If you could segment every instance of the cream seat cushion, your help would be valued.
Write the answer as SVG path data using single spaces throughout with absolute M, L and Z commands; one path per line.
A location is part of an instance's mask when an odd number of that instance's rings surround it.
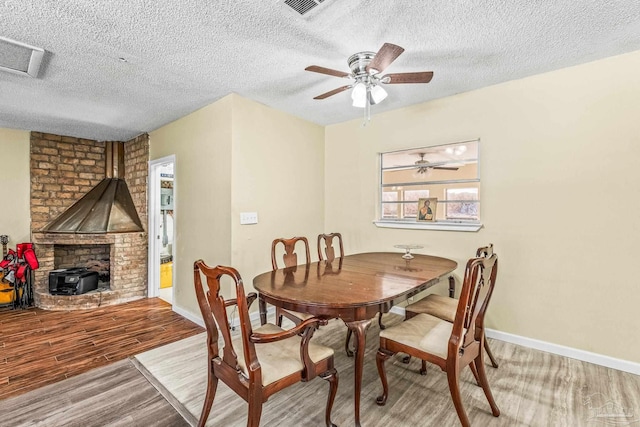
M 429 314 L 452 323 L 454 322 L 458 303 L 458 299 L 432 294 L 406 307 L 406 311 L 417 313 Z
M 295 336 L 289 338 L 271 343 L 259 344 L 255 344 L 255 348 L 258 360 L 261 366 L 262 378 L 262 385 L 266 386 L 278 380 L 300 371 L 304 368 L 300 353 L 301 337 Z M 315 363 L 334 355 L 334 350 L 328 347 L 314 343 L 313 338 L 308 347 L 310 359 Z M 237 354 L 239 366 L 244 376 L 248 378 L 248 370 L 245 361 L 242 343 L 242 336 L 233 340 L 233 347 Z M 285 330 L 273 324 L 268 323 L 253 330 L 254 333 L 269 334 L 275 334 Z
M 313 315 L 306 313 L 299 312 L 290 310 L 282 309 L 282 310 L 287 312 L 300 319 L 303 321 L 304 321 L 310 318 L 315 317 Z
M 380 332 L 380 337 L 435 355 L 443 359 L 447 359 L 448 346 L 449 340 L 452 332 L 453 324 L 428 314 L 419 314 L 396 325 L 388 327 Z

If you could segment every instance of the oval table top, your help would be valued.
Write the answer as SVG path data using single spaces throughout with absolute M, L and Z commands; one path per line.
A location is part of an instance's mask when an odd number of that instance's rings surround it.
M 406 299 L 407 295 L 416 292 L 416 288 L 423 289 L 438 282 L 442 277 L 452 272 L 458 266 L 456 261 L 440 257 L 417 254 L 410 260 L 403 259 L 401 253 L 389 252 L 373 252 L 349 255 L 336 259 L 332 262 L 322 261 L 267 272 L 254 277 L 253 286 L 265 299 L 281 301 L 283 307 L 288 309 L 307 308 L 303 311 L 318 315 L 327 314 L 324 309 L 355 308 L 385 304 L 392 304 L 395 299 Z

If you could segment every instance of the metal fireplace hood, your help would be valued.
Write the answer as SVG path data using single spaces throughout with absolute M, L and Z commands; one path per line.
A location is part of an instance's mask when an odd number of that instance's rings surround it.
M 143 228 L 125 180 L 119 177 L 120 172 L 124 175 L 124 142 L 105 142 L 106 158 L 106 177 L 95 187 L 55 219 L 43 228 L 41 232 L 52 233 L 100 234 L 111 233 L 143 232 Z

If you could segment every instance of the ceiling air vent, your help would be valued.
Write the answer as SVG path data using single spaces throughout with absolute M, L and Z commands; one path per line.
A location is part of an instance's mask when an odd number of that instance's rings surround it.
M 44 54 L 44 49 L 43 49 L 2 37 L 0 37 L 0 70 L 33 77 L 37 77 Z
M 325 0 L 284 0 L 284 3 L 300 15 L 303 16 L 313 9 L 325 2 Z

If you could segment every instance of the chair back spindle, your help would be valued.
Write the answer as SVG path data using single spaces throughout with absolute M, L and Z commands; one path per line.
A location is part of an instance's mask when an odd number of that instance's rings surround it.
M 322 234 L 318 235 L 317 243 L 318 257 L 321 261 L 326 259 L 328 262 L 332 262 L 336 257 L 336 250 L 333 245 L 334 239 L 338 241 L 339 255 L 341 259 L 344 255 L 344 251 L 342 237 L 340 233 L 332 233 L 328 234 Z M 324 250 L 324 256 L 323 253 L 323 248 Z
M 458 308 L 454 322 L 453 333 L 459 337 L 462 335 L 463 330 L 466 330 L 463 341 L 463 347 L 477 340 L 483 327 L 484 315 L 493 291 L 497 274 L 498 259 L 496 254 L 492 254 L 487 257 L 482 257 L 470 259 L 467 263 Z
M 228 366 L 238 367 L 238 356 L 233 346 L 231 334 L 231 326 L 228 319 L 227 306 L 236 305 L 240 324 L 244 357 L 246 366 L 255 366 L 259 369 L 259 363 L 256 356 L 254 345 L 248 338 L 253 333 L 248 311 L 248 305 L 244 290 L 243 282 L 238 272 L 234 268 L 221 266 L 211 267 L 207 266 L 201 259 L 194 263 L 194 279 L 196 294 L 207 332 L 207 344 L 210 359 L 219 355 L 219 334 L 221 334 L 224 342 L 222 359 Z M 229 276 L 235 283 L 236 298 L 227 300 L 220 294 L 221 286 L 221 280 L 223 276 Z M 207 290 L 205 291 L 202 281 L 202 274 L 206 278 Z M 250 370 L 249 375 L 258 373 Z
M 278 244 L 284 245 L 284 252 L 283 257 L 284 267 L 292 267 L 298 265 L 298 256 L 295 252 L 296 244 L 301 241 L 304 246 L 305 252 L 305 264 L 310 264 L 310 253 L 308 240 L 304 237 L 294 237 L 289 239 L 284 238 L 280 238 L 273 240 L 271 250 L 272 270 L 278 270 L 277 253 L 277 248 Z

